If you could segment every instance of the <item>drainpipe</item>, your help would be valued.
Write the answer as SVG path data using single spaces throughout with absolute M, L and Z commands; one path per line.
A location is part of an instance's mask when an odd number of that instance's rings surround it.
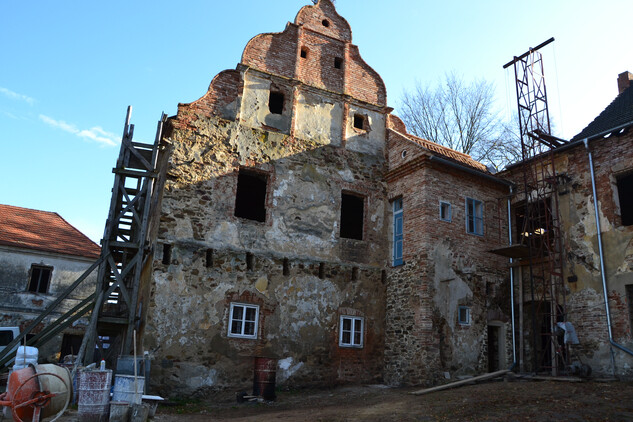
M 515 328 L 515 312 L 514 289 L 514 284 L 513 269 L 512 265 L 514 259 L 510 258 L 510 268 L 511 300 L 511 307 L 512 329 L 512 340 L 513 362 L 511 368 L 512 369 L 516 366 L 517 362 L 516 355 Z M 511 185 L 509 188 L 510 192 L 510 196 L 508 197 L 507 204 L 508 232 L 509 244 L 512 245 L 512 233 L 511 210 L 511 197 L 513 193 L 513 188 Z
M 600 267 L 606 313 L 609 341 L 611 345 L 633 356 L 633 351 L 615 342 L 613 336 L 611 322 L 610 309 L 608 299 L 607 282 L 604 261 L 603 247 L 601 237 L 601 229 L 598 206 L 598 199 L 596 189 L 595 176 L 592 155 L 588 143 L 588 137 L 583 140 L 588 155 L 593 197 L 598 242 L 600 261 Z M 615 360 L 613 347 L 610 348 L 613 375 L 615 376 Z

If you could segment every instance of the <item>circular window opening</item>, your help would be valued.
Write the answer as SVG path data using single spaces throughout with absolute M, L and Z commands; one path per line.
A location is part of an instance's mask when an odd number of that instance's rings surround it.
M 325 27 L 329 27 L 330 25 L 329 21 L 326 19 L 325 18 L 322 22 L 322 25 Z
M 401 154 L 402 158 L 405 158 L 407 154 L 407 150 L 403 150 Z

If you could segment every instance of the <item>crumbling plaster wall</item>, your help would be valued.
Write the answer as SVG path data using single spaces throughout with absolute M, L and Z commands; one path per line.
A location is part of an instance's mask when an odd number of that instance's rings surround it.
M 567 160 L 559 159 L 556 163 L 567 164 L 566 168 L 561 165 L 559 172 L 566 172 L 571 179 L 568 184 L 568 193 L 561 196 L 560 205 L 568 259 L 565 273 L 577 276 L 577 282 L 568 283 L 570 294 L 568 305 L 569 319 L 575 324 L 581 344 L 577 346 L 585 360 L 597 373 L 612 374 L 600 264 L 597 230 L 587 153 L 581 145 L 568 152 Z M 591 141 L 590 146 L 593 156 L 598 200 L 606 276 L 614 340 L 632 349 L 633 343 L 630 311 L 625 289 L 625 285 L 633 285 L 633 227 L 621 225 L 616 175 L 633 170 L 633 135 Z M 631 377 L 633 373 L 633 357 L 614 349 L 616 356 L 616 373 Z
M 563 278 L 567 295 L 567 319 L 573 323 L 581 344 L 571 346 L 572 353 L 592 367 L 596 374 L 612 374 L 611 358 L 601 273 L 597 231 L 588 155 L 583 143 L 573 148 L 555 155 L 556 172 L 559 176 L 558 202 L 565 253 Z M 593 156 L 600 221 L 613 334 L 615 341 L 632 349 L 630 304 L 626 296 L 625 285 L 633 285 L 633 227 L 621 226 L 621 221 L 616 180 L 617 175 L 630 172 L 633 168 L 633 135 L 627 135 L 595 140 L 589 143 Z M 616 373 L 623 376 L 633 376 L 633 357 L 614 348 L 616 359 Z M 520 166 L 507 175 L 518 183 L 522 182 L 522 171 Z M 529 298 L 529 291 L 525 289 L 524 296 Z
M 253 357 L 261 355 L 280 359 L 280 383 L 287 385 L 320 385 L 353 381 L 376 381 L 381 377 L 384 334 L 384 279 L 382 268 L 386 259 L 386 184 L 381 181 L 385 168 L 383 148 L 374 148 L 374 155 L 323 142 L 323 136 L 310 140 L 252 127 L 258 122 L 247 119 L 243 124 L 207 116 L 195 109 L 181 106 L 177 117 L 169 121 L 166 135 L 172 144 L 163 196 L 154 267 L 154 284 L 146 331 L 145 348 L 159 348 L 153 381 L 164 391 L 190 393 L 233 386 L 244 388 L 252 381 Z M 266 221 L 262 223 L 234 217 L 234 207 L 238 170 L 246 166 L 267 175 Z M 227 337 L 228 310 L 231 302 L 251 303 L 260 305 L 260 326 L 257 341 Z M 355 192 L 365 198 L 363 241 L 339 238 L 340 204 L 342 190 Z M 365 317 L 365 346 L 360 349 L 343 349 L 338 346 L 339 316 L 349 314 Z M 241 109 L 264 106 L 258 93 L 248 93 L 252 86 L 246 83 Z M 315 130 L 327 133 L 333 120 L 315 118 Z M 171 262 L 162 264 L 160 244 L 171 244 Z M 247 254 L 253 254 L 254 267 L 247 266 Z M 289 268 L 284 276 L 284 260 Z
M 507 187 L 463 173 L 433 165 L 419 152 L 415 145 L 398 137 L 390 137 L 389 160 L 393 165 L 388 176 L 390 199 L 402 197 L 404 218 L 403 265 L 391 268 L 387 290 L 387 313 L 385 363 L 386 380 L 392 384 L 433 384 L 446 376 L 453 377 L 487 370 L 487 357 L 486 342 L 488 320 L 494 320 L 501 323 L 509 323 L 508 275 L 505 261 L 486 251 L 507 245 L 507 224 L 496 217 L 507 212 L 503 199 L 507 194 Z M 467 196 L 484 202 L 484 236 L 478 236 L 465 233 L 465 200 Z M 456 319 L 459 305 L 470 307 L 471 325 L 460 325 Z M 441 221 L 439 217 L 439 201 L 450 202 L 452 211 L 451 221 Z M 511 351 L 504 347 L 506 355 Z

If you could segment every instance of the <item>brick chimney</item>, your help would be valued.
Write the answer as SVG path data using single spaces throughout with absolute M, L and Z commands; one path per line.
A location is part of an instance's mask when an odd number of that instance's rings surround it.
M 618 75 L 618 90 L 620 95 L 623 92 L 631 85 L 631 81 L 633 80 L 633 74 L 630 72 L 626 71 Z

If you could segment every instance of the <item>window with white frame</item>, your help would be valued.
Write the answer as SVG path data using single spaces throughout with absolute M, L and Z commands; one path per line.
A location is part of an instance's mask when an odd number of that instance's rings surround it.
M 340 322 L 339 347 L 354 347 L 363 348 L 363 342 L 364 318 L 360 317 L 346 316 L 342 315 L 340 318 Z
M 470 325 L 471 323 L 470 312 L 470 308 L 467 306 L 459 306 L 458 311 L 458 323 L 461 325 Z
M 440 201 L 440 220 L 450 222 L 452 218 L 451 204 L 447 202 L 444 201 Z
M 239 303 L 231 303 L 230 307 L 229 324 L 228 336 L 232 337 L 256 339 L 257 337 L 259 306 L 255 305 Z
M 466 229 L 469 234 L 483 235 L 483 204 L 481 201 L 470 198 L 466 198 Z

